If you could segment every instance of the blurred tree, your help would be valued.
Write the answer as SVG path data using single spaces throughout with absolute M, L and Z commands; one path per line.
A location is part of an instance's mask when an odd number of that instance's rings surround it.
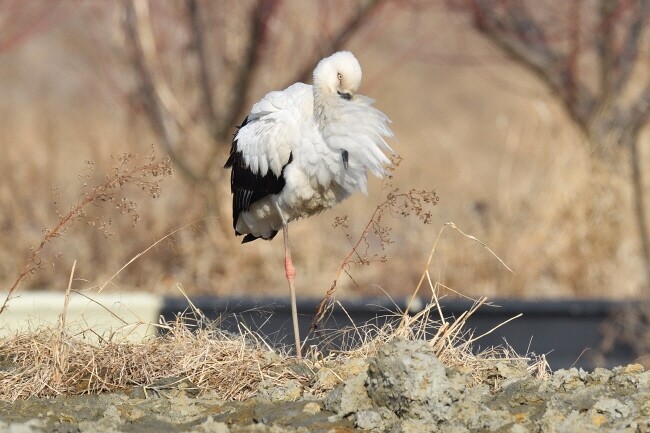
M 137 100 L 148 118 L 162 146 L 186 180 L 205 190 L 206 203 L 227 202 L 223 196 L 230 193 L 224 187 L 223 155 L 228 151 L 232 135 L 250 107 L 252 94 L 264 77 L 259 73 L 265 68 L 284 80 L 279 83 L 263 83 L 269 88 L 282 88 L 296 81 L 307 81 L 315 65 L 324 56 L 341 49 L 363 26 L 386 0 L 366 0 L 354 2 L 313 2 L 294 5 L 306 10 L 294 10 L 293 15 L 280 17 L 283 7 L 281 0 L 256 0 L 240 2 L 188 0 L 164 4 L 140 0 L 125 0 L 125 34 L 130 53 L 130 62 L 138 83 Z M 314 41 L 300 31 L 306 20 L 318 19 L 315 26 L 318 39 Z M 221 221 L 229 222 L 228 207 L 212 206 L 212 211 L 223 212 Z M 332 8 L 336 11 L 336 28 L 331 28 L 326 16 Z M 293 38 L 284 40 L 272 30 L 279 27 Z M 224 230 L 230 231 L 229 223 L 224 223 Z M 304 59 L 296 65 L 295 58 Z M 174 81 L 185 81 L 181 86 Z
M 450 5 L 470 15 L 475 28 L 500 50 L 535 74 L 561 102 L 567 114 L 587 139 L 594 170 L 605 170 L 610 175 L 621 170 L 624 156 L 628 154 L 634 197 L 634 208 L 647 275 L 647 281 L 650 285 L 650 241 L 645 208 L 639 145 L 640 133 L 650 118 L 650 76 L 647 63 L 647 32 L 650 20 L 650 0 L 573 0 L 566 2 L 523 0 L 451 0 Z M 593 196 L 595 202 L 603 197 Z M 597 232 L 603 228 L 593 227 Z
M 28 3 L 16 2 L 0 2 L 0 53 L 13 49 L 37 34 L 46 30 L 53 22 L 53 18 L 61 4 L 61 0 L 36 0 Z

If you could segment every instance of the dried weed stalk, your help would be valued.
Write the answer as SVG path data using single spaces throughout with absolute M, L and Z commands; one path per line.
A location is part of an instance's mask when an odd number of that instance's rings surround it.
M 344 272 L 354 281 L 349 272 L 350 266 L 368 265 L 374 262 L 385 262 L 389 259 L 386 254 L 386 248 L 395 242 L 391 238 L 391 227 L 385 224 L 384 220 L 386 215 L 405 218 L 413 215 L 424 224 L 431 224 L 431 208 L 438 204 L 439 198 L 435 191 L 412 189 L 406 192 L 392 186 L 392 174 L 385 187 L 388 191 L 384 200 L 376 208 L 356 241 L 347 229 L 348 216 L 334 218 L 333 228 L 344 228 L 346 237 L 352 246 L 349 252 L 342 261 L 336 273 L 333 281 L 325 296 L 318 306 L 310 330 L 310 334 L 318 329 L 319 325 L 332 309 L 335 294 L 338 283 Z M 399 165 L 401 158 L 395 156 L 391 170 L 394 171 Z
M 331 340 L 337 338 L 344 343 L 342 349 L 332 353 L 321 362 L 331 366 L 344 365 L 351 359 L 365 359 L 376 355 L 380 347 L 396 339 L 412 341 L 425 340 L 434 350 L 435 354 L 446 366 L 458 368 L 471 374 L 474 385 L 487 384 L 495 391 L 499 389 L 499 381 L 504 375 L 498 369 L 505 369 L 512 373 L 524 376 L 531 376 L 545 379 L 549 377 L 550 369 L 544 355 L 530 354 L 523 356 L 507 345 L 487 348 L 475 354 L 472 349 L 474 343 L 519 316 L 514 317 L 479 336 L 474 336 L 472 330 L 467 327 L 467 322 L 478 309 L 486 305 L 486 297 L 476 300 L 471 308 L 456 318 L 445 317 L 439 303 L 438 292 L 440 288 L 437 282 L 432 288 L 432 298 L 421 311 L 413 315 L 404 312 L 396 311 L 392 319 L 380 327 L 373 325 L 349 328 L 337 331 L 337 336 L 330 335 Z M 315 392 L 325 392 L 326 390 L 315 390 Z M 347 343 L 354 346 L 345 347 Z
M 90 225 L 97 227 L 107 237 L 111 237 L 110 227 L 113 219 L 101 216 L 95 217 L 89 217 L 88 212 L 89 207 L 105 204 L 111 205 L 118 210 L 120 214 L 129 216 L 134 224 L 138 223 L 137 203 L 126 196 L 127 188 L 134 187 L 142 190 L 153 198 L 159 197 L 161 190 L 160 184 L 163 178 L 171 175 L 174 172 L 169 158 L 158 159 L 152 149 L 150 153 L 143 155 L 128 153 L 112 156 L 116 163 L 111 173 L 106 175 L 103 181 L 93 186 L 88 185 L 94 172 L 94 163 L 86 160 L 86 169 L 84 174 L 80 175 L 80 179 L 83 183 L 83 190 L 76 202 L 66 211 L 61 211 L 59 207 L 60 193 L 55 189 L 55 205 L 58 221 L 53 227 L 43 229 L 43 237 L 37 247 L 31 247 L 23 267 L 10 287 L 7 295 L 0 309 L 0 315 L 4 312 L 19 285 L 24 278 L 37 272 L 45 264 L 45 260 L 41 257 L 44 250 L 51 242 L 65 234 L 75 222 L 85 220 Z

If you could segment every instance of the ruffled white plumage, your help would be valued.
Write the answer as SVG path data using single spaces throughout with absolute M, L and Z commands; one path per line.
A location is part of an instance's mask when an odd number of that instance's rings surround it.
M 242 152 L 244 158 L 252 172 L 265 175 L 270 168 L 276 176 L 280 176 L 283 167 L 288 161 L 292 148 L 291 143 L 300 137 L 300 125 L 308 121 L 313 102 L 308 106 L 303 106 L 305 102 L 309 103 L 309 97 L 312 87 L 301 83 L 297 83 L 282 91 L 271 92 L 254 105 L 248 117 L 248 123 L 237 132 L 236 137 L 238 151 Z
M 320 88 L 298 83 L 282 91 L 271 92 L 254 105 L 245 125 L 240 128 L 235 137 L 236 147 L 248 169 L 255 175 L 264 176 L 270 171 L 277 177 L 283 176 L 285 184 L 279 194 L 270 194 L 250 204 L 250 208 L 240 214 L 234 226 L 238 233 L 251 234 L 256 237 L 270 238 L 288 222 L 320 212 L 333 206 L 358 191 L 367 193 L 367 170 L 379 177 L 384 176 L 390 161 L 384 152 L 393 152 L 385 139 L 393 136 L 387 116 L 372 106 L 374 100 L 357 94 L 348 100 L 335 93 L 329 95 Z

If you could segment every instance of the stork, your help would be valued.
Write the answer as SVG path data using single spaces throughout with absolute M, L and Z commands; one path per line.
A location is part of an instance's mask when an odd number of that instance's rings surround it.
M 394 138 L 386 115 L 372 106 L 374 101 L 357 93 L 362 79 L 361 67 L 353 54 L 347 51 L 340 51 L 320 61 L 313 72 L 313 86 L 298 82 L 281 91 L 272 91 L 254 105 L 234 136 L 230 154 L 224 168 L 231 168 L 231 181 L 233 225 L 236 235 L 244 235 L 242 244 L 259 239 L 272 240 L 279 230 L 283 231 L 285 258 L 285 273 L 290 289 L 292 317 L 297 358 L 301 358 L 301 344 L 299 335 L 294 281 L 296 273 L 292 262 L 289 242 L 288 225 L 291 221 L 317 214 L 336 205 L 357 191 L 367 194 L 367 170 L 380 178 L 384 176 L 391 161 L 384 152 L 394 153 L 385 138 Z

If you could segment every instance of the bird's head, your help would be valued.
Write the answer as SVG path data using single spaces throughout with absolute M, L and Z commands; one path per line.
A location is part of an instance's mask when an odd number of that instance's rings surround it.
M 349 100 L 356 94 L 360 86 L 362 75 L 360 64 L 352 53 L 348 51 L 340 51 L 320 61 L 314 71 L 313 79 L 315 91 L 322 95 L 337 95 L 344 99 Z

